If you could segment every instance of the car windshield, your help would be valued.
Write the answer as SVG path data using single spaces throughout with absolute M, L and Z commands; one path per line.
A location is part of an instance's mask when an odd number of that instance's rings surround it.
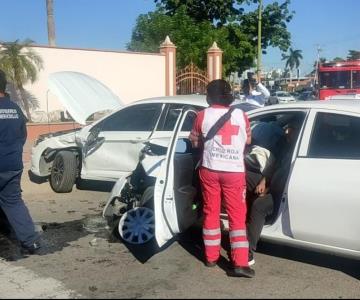
M 276 95 L 282 97 L 290 97 L 291 95 L 289 93 L 283 92 L 277 92 Z
M 352 71 L 352 88 L 360 88 L 360 71 Z
M 334 88 L 347 89 L 351 88 L 351 76 L 350 71 L 336 71 L 334 72 L 324 72 L 320 73 L 320 88 Z

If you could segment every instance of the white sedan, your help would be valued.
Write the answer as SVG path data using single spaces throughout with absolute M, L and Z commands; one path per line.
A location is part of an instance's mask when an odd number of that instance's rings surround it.
M 359 216 L 360 204 L 357 188 L 360 184 L 360 104 L 356 101 L 311 101 L 284 105 L 274 105 L 248 112 L 252 123 L 260 121 L 290 120 L 294 117 L 300 121 L 300 127 L 288 172 L 288 175 L 277 198 L 274 213 L 265 226 L 262 233 L 262 239 L 271 241 L 320 250 L 360 258 L 360 220 Z M 120 235 L 127 243 L 142 244 L 154 239 L 161 248 L 175 236 L 190 227 L 198 219 L 201 202 L 201 193 L 199 189 L 196 167 L 199 157 L 191 148 L 188 141 L 180 136 L 180 129 L 187 117 L 196 115 L 196 110 L 185 108 L 177 121 L 169 147 L 165 148 L 155 144 L 149 144 L 143 151 L 143 155 L 137 168 L 131 176 L 123 177 L 118 180 L 103 212 L 105 218 L 115 220 L 121 218 L 117 225 Z M 283 123 L 285 129 L 287 124 Z
M 274 96 L 278 101 L 279 104 L 288 103 L 296 102 L 296 99 L 289 93 L 285 91 L 276 91 L 274 95 Z

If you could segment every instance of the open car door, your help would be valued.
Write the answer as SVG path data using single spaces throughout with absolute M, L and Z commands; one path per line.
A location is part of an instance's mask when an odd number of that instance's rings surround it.
M 165 159 L 162 164 L 156 181 L 154 195 L 155 233 L 155 237 L 159 247 L 161 247 L 179 233 L 184 231 L 194 224 L 198 215 L 196 203 L 200 196 L 197 192 L 195 167 L 197 163 L 197 159 L 192 152 L 190 141 L 188 139 L 180 138 L 181 130 L 184 123 L 187 118 L 196 116 L 196 110 L 191 108 L 184 108 L 177 121 L 170 142 Z

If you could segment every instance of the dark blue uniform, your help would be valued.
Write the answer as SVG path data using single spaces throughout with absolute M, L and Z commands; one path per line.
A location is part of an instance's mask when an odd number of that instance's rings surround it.
M 22 156 L 23 146 L 26 140 L 26 119 L 20 108 L 7 97 L 0 98 L 0 207 L 5 214 L 9 223 L 15 232 L 17 237 L 23 246 L 29 247 L 35 243 L 38 239 L 38 235 L 35 231 L 34 224 L 27 208 L 21 197 L 21 189 L 20 185 L 23 168 Z

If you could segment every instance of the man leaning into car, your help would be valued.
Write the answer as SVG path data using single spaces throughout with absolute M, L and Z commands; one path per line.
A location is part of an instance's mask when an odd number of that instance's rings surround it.
M 205 248 L 205 264 L 209 267 L 215 266 L 220 256 L 221 241 L 220 212 L 222 194 L 229 219 L 229 231 L 231 250 L 231 259 L 234 268 L 228 275 L 242 277 L 252 277 L 256 274 L 248 265 L 248 245 L 245 222 L 246 216 L 245 185 L 245 173 L 243 153 L 245 145 L 251 141 L 249 121 L 245 113 L 239 109 L 232 110 L 229 107 L 233 100 L 230 86 L 226 81 L 218 79 L 209 83 L 207 87 L 207 102 L 211 106 L 198 113 L 190 137 L 194 147 L 202 146 L 202 164 L 199 172 L 204 201 L 203 210 L 204 217 L 203 226 L 203 236 Z
M 0 208 L 11 227 L 15 232 L 16 236 L 20 242 L 24 254 L 34 254 L 40 248 L 39 243 L 39 238 L 38 234 L 35 230 L 33 221 L 26 206 L 21 196 L 21 189 L 20 185 L 23 168 L 22 156 L 23 148 L 27 136 L 26 129 L 26 119 L 18 105 L 11 101 L 5 92 L 7 82 L 5 73 L 0 69 Z

